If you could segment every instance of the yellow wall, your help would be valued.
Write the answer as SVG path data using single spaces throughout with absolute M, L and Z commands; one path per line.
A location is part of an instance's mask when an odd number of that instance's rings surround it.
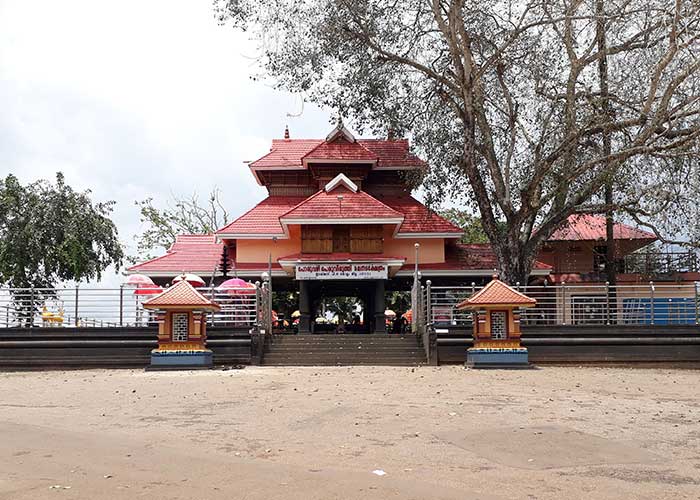
M 271 252 L 273 264 L 281 257 L 301 252 L 301 235 L 300 226 L 291 226 L 289 230 L 290 235 L 290 239 L 278 239 L 275 241 L 268 239 L 255 240 L 249 239 L 239 239 L 236 243 L 236 261 L 244 263 L 266 263 Z
M 394 226 L 385 226 L 384 239 L 384 254 L 391 256 L 402 257 L 406 257 L 406 264 L 415 263 L 415 250 L 414 245 L 416 242 L 420 243 L 419 254 L 419 263 L 443 263 L 445 260 L 444 248 L 445 250 L 445 243 L 443 238 L 418 238 L 396 239 L 392 237 L 394 230 Z
M 239 239 L 236 243 L 236 261 L 243 263 L 262 263 L 267 262 L 270 252 L 274 263 L 281 257 L 301 252 L 301 230 L 299 225 L 289 227 L 290 239 L 278 239 L 275 243 L 270 239 L 255 240 L 251 239 Z M 429 239 L 424 238 L 396 239 L 392 238 L 394 226 L 385 225 L 384 230 L 384 254 L 390 256 L 405 257 L 407 264 L 414 263 L 415 250 L 414 246 L 416 242 L 420 243 L 419 256 L 419 263 L 441 263 L 445 261 L 444 250 L 445 243 L 443 238 Z

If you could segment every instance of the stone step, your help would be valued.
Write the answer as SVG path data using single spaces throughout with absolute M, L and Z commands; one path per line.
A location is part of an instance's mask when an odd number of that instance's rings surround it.
M 287 360 L 292 361 L 320 361 L 329 360 L 358 361 L 372 361 L 374 362 L 383 360 L 392 361 L 397 361 L 406 360 L 411 362 L 425 360 L 424 356 L 416 354 L 410 355 L 389 355 L 379 356 L 375 355 L 365 356 L 340 355 L 329 353 L 305 353 L 292 355 L 268 353 L 263 359 L 265 363 L 275 361 Z
M 398 362 L 371 362 L 357 361 L 349 362 L 325 363 L 323 362 L 309 363 L 290 361 L 289 362 L 275 363 L 265 363 L 266 366 L 420 366 L 421 363 L 410 363 L 402 361 Z
M 329 335 L 299 335 L 275 336 L 268 346 L 262 364 L 274 366 L 329 366 L 362 365 L 395 366 L 417 366 L 424 363 L 425 359 L 424 351 L 414 335 L 403 336 L 382 334 L 371 335 L 349 334 L 333 334 Z
M 399 345 L 406 344 L 416 344 L 418 340 L 414 339 L 336 339 L 338 338 L 330 339 L 300 338 L 298 339 L 282 339 L 274 338 L 271 343 L 274 345 L 291 344 L 306 344 L 310 343 L 321 344 L 374 344 L 378 345 L 383 344 Z

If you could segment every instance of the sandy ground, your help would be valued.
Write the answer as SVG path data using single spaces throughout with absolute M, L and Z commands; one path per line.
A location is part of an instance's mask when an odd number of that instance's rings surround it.
M 147 372 L 136 370 L 0 373 L 0 498 L 5 499 L 328 499 L 503 499 L 700 498 L 700 370 L 552 367 L 526 371 L 467 371 L 460 367 L 383 368 L 379 367 L 325 368 L 247 368 L 243 370 L 192 372 Z

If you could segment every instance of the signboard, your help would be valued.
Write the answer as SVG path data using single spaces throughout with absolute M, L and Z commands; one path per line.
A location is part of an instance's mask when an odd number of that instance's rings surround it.
M 305 264 L 297 265 L 295 269 L 296 280 L 345 280 L 368 279 L 376 280 L 388 278 L 388 266 L 384 264 L 358 263 L 336 263 L 332 264 Z

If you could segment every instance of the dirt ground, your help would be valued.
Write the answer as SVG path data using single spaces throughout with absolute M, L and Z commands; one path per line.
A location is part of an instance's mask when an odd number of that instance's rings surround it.
M 409 368 L 357 367 L 329 368 L 246 368 L 242 370 L 185 372 L 145 372 L 141 370 L 109 370 L 0 373 L 0 498 L 5 499 L 347 499 L 619 499 L 700 498 L 700 370 L 573 367 L 548 367 L 524 371 L 469 371 L 457 366 Z

